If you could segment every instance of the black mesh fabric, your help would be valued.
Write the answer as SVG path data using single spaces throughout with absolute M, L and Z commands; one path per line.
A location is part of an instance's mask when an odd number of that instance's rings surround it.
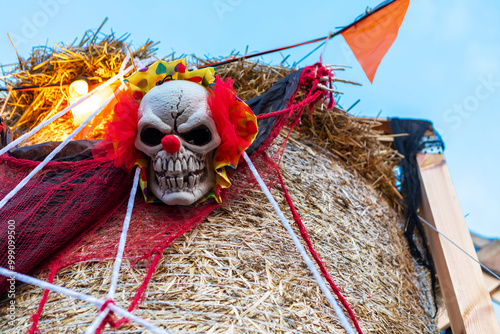
M 4 147 L 10 142 L 11 136 L 10 132 L 8 128 L 5 123 L 6 123 L 0 116 L 0 148 L 2 148 Z
M 299 69 L 279 81 L 275 84 L 265 93 L 253 99 L 246 101 L 247 105 L 251 108 L 255 115 L 267 114 L 284 109 L 288 106 L 289 101 L 296 91 L 298 86 L 303 69 Z M 247 153 L 250 155 L 260 146 L 273 130 L 276 119 L 276 117 L 272 117 L 258 122 L 259 133 L 251 146 L 247 149 Z
M 435 296 L 436 274 L 434 264 L 429 250 L 427 240 L 423 226 L 419 219 L 417 212 L 419 208 L 421 196 L 421 189 L 416 158 L 418 153 L 423 149 L 428 147 L 430 141 L 423 141 L 424 134 L 428 129 L 432 129 L 432 123 L 425 120 L 420 120 L 392 118 L 388 120 L 393 134 L 408 134 L 407 136 L 395 137 L 394 143 L 397 151 L 404 156 L 400 164 L 401 174 L 401 192 L 404 198 L 405 234 L 411 254 L 419 264 L 429 270 L 431 276 L 433 292 Z M 433 144 L 444 149 L 444 146 L 438 134 Z
M 51 161 L 65 161 L 69 162 L 73 161 L 92 160 L 92 148 L 100 141 L 94 140 L 77 140 L 73 141 L 70 141 Z M 51 141 L 29 146 L 20 147 L 9 151 L 10 155 L 18 159 L 22 159 L 34 161 L 43 161 L 61 142 Z

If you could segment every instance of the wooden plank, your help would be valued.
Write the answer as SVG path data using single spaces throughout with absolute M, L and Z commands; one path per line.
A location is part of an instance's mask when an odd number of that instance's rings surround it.
M 488 274 L 484 273 L 483 274 L 484 280 L 486 289 L 490 295 L 500 288 L 500 280 Z
M 481 237 L 471 232 L 470 231 L 471 238 L 475 247 L 475 248 L 480 249 L 488 245 L 491 241 L 491 240 Z
M 453 333 L 500 334 L 500 326 L 495 314 L 490 296 L 486 288 L 480 266 L 450 242 L 430 228 L 426 227 L 430 245 L 446 307 L 450 320 Z M 439 231 L 455 242 L 459 246 L 468 253 L 475 256 L 475 250 L 457 198 L 443 154 L 418 154 L 417 159 L 422 190 L 421 213 L 423 217 Z
M 480 262 L 495 273 L 496 275 L 500 275 L 500 240 L 493 240 L 486 245 L 477 252 L 477 255 Z
M 445 307 L 441 308 L 440 308 L 437 315 L 437 326 L 439 330 L 440 333 L 450 327 L 450 320 L 447 311 Z
M 500 303 L 500 291 L 498 288 L 496 291 L 491 294 L 491 296 L 492 300 L 493 300 L 498 303 Z
M 484 282 L 485 282 L 486 289 L 490 294 L 491 299 L 496 301 L 500 300 L 500 280 L 488 274 L 483 273 Z M 444 331 L 450 327 L 450 321 L 445 307 L 439 310 L 437 318 L 437 325 L 440 331 Z M 494 299 L 498 297 L 498 300 Z

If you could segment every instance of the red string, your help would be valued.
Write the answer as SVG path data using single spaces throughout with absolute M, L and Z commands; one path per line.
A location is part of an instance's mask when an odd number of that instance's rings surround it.
M 150 254 L 155 256 L 154 257 L 152 261 L 148 271 L 144 279 L 144 281 L 137 291 L 134 297 L 134 299 L 129 307 L 128 311 L 131 312 L 135 308 L 137 304 L 142 303 L 142 302 L 144 298 L 145 291 L 149 283 L 149 282 L 156 270 L 157 265 L 162 255 L 162 251 L 156 249 L 151 252 L 152 253 Z
M 317 91 L 315 93 L 308 96 L 307 98 L 300 102 L 296 104 L 290 106 L 286 108 L 275 112 L 264 114 L 257 116 L 258 121 L 284 114 L 292 114 L 297 110 L 305 108 L 306 106 L 310 105 L 316 101 L 322 94 L 322 92 L 318 91 Z
M 104 311 L 106 309 L 107 305 L 111 303 L 111 304 L 115 304 L 115 302 L 110 298 L 108 298 L 103 304 L 100 309 L 100 312 Z
M 96 334 L 100 334 L 107 324 L 109 324 L 112 328 L 116 328 L 117 326 L 116 322 L 115 321 L 114 313 L 110 310 L 108 314 L 98 327 L 95 332 Z M 103 304 L 100 309 L 100 312 L 104 311 L 109 303 L 114 304 L 116 303 L 112 300 L 113 299 L 108 298 Z
M 39 322 L 40 317 L 44 307 L 48 299 L 48 295 L 50 291 L 51 290 L 45 289 L 41 300 L 36 313 L 31 316 L 32 324 L 31 328 L 25 333 L 28 334 L 32 334 L 39 333 L 41 332 L 37 326 Z M 47 282 L 51 284 L 52 284 L 56 274 L 57 270 L 57 268 L 53 266 L 50 270 L 49 276 Z
M 325 90 L 318 89 L 318 85 L 324 77 L 328 78 L 327 83 L 328 88 L 332 88 L 332 81 L 333 75 L 332 71 L 325 67 L 320 62 L 313 65 L 305 67 L 301 75 L 298 87 L 294 95 L 290 99 L 292 102 L 295 98 L 296 94 L 300 88 L 305 88 L 309 90 L 308 95 L 300 102 L 296 104 L 291 104 L 285 109 L 257 116 L 258 121 L 281 115 L 288 117 L 292 116 L 297 110 L 299 112 L 296 118 L 296 122 L 300 121 L 300 115 L 306 106 L 310 108 L 310 116 L 312 119 L 312 110 L 314 107 L 322 98 L 328 101 L 327 110 L 331 110 L 335 106 L 335 101 L 333 97 L 333 93 Z
M 273 165 L 276 170 L 279 180 L 284 193 L 284 195 L 289 206 L 296 225 L 309 251 L 318 265 L 322 274 L 328 282 L 333 291 L 344 307 L 353 323 L 358 333 L 363 334 L 361 329 L 354 313 L 347 301 L 342 294 L 339 289 L 336 285 L 333 280 L 329 275 L 324 263 L 320 256 L 315 250 L 313 246 L 306 228 L 294 206 L 293 202 L 286 188 L 278 166 L 274 162 Z
M 198 67 L 198 69 L 209 67 L 215 67 L 238 61 L 242 59 L 247 59 L 272 53 L 304 45 L 317 42 L 324 40 L 330 39 L 336 35 L 341 33 L 344 29 L 333 34 L 331 33 L 330 35 L 312 40 L 283 47 L 273 49 L 244 56 L 231 58 L 220 62 L 216 62 L 203 65 Z
M 146 289 L 147 289 L 149 282 L 153 275 L 156 271 L 156 268 L 160 259 L 161 259 L 162 253 L 160 250 L 155 249 L 149 254 L 153 255 L 154 253 L 154 257 L 142 284 L 136 292 L 132 301 L 128 309 L 128 312 L 132 312 L 138 304 L 142 303 Z M 116 322 L 114 327 L 117 328 L 126 323 L 130 320 L 126 318 L 123 318 Z

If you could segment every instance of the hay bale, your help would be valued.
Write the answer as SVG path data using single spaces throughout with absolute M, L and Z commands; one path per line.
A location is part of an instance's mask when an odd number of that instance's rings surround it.
M 134 313 L 174 333 L 343 333 L 335 314 L 322 294 L 269 203 L 260 190 L 252 190 L 230 204 L 214 212 L 200 225 L 183 236 L 165 251 L 149 286 L 144 303 Z M 416 266 L 407 249 L 401 217 L 384 195 L 358 174 L 350 170 L 341 159 L 308 139 L 289 141 L 281 167 L 287 187 L 308 229 L 314 245 L 325 261 L 330 273 L 351 305 L 365 333 L 436 333 L 429 278 Z M 98 314 L 94 307 L 51 293 L 38 328 L 45 332 L 82 333 Z M 109 286 L 113 261 L 99 263 L 78 263 L 59 272 L 54 283 L 105 299 Z M 17 329 L 13 330 L 0 323 L 0 333 L 23 333 L 28 329 L 30 315 L 36 311 L 43 291 L 38 288 L 24 285 L 16 294 Z M 145 264 L 127 270 L 126 263 L 122 268 L 115 302 L 126 307 L 145 274 Z M 280 188 L 275 187 L 272 192 L 285 213 L 289 213 Z M 143 333 L 143 329 L 130 324 L 119 333 Z M 6 314 L 5 299 L 1 304 L 0 317 Z

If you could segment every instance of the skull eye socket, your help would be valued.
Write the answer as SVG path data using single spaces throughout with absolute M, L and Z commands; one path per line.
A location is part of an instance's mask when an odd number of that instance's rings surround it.
M 161 141 L 165 135 L 165 134 L 158 130 L 159 129 L 151 128 L 146 128 L 141 131 L 141 133 L 140 138 L 142 142 L 149 146 L 156 146 L 161 144 Z
M 186 142 L 197 146 L 202 146 L 208 144 L 212 139 L 212 135 L 209 129 L 205 126 L 201 126 L 182 134 L 181 135 Z

